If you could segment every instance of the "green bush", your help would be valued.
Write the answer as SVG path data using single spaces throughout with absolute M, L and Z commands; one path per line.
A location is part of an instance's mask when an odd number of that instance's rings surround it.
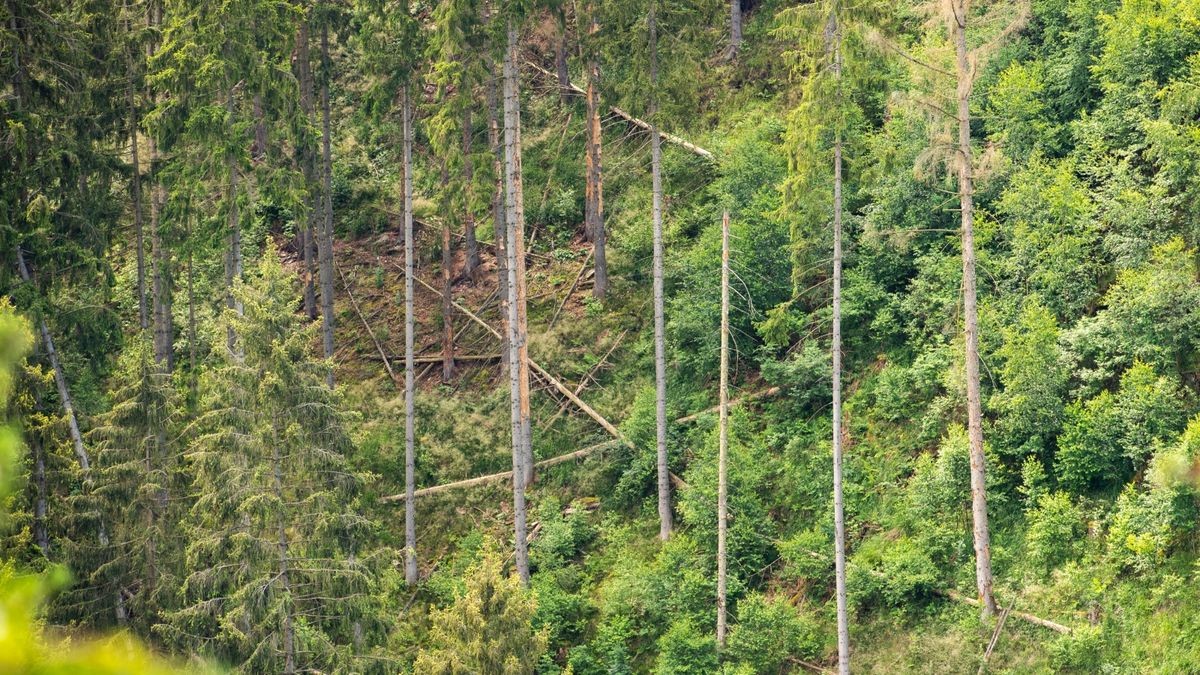
M 692 621 L 685 620 L 674 622 L 658 641 L 659 654 L 655 667 L 656 675 L 710 675 L 718 670 L 718 657 L 715 636 L 710 630 L 702 630 Z
M 1077 551 L 1079 538 L 1084 531 L 1084 517 L 1080 508 L 1072 502 L 1070 496 L 1062 492 L 1043 494 L 1037 499 L 1036 506 L 1027 512 L 1026 551 L 1031 562 L 1044 570 L 1053 567 L 1074 555 Z
M 815 622 L 801 614 L 782 597 L 769 598 L 754 592 L 738 602 L 738 619 L 729 636 L 727 651 L 729 662 L 740 667 L 749 666 L 749 672 L 760 673 L 782 672 L 790 656 L 812 658 L 818 656 L 821 649 L 821 642 Z

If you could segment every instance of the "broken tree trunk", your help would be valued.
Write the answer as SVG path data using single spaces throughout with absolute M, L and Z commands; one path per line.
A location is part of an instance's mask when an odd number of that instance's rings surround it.
M 690 152 L 706 159 L 715 161 L 715 157 L 712 152 L 680 137 L 662 130 L 658 128 L 657 133 L 662 140 L 685 149 Z M 616 106 L 610 106 L 609 111 L 631 124 L 648 132 L 652 132 L 652 125 L 644 120 L 636 117 Z M 555 77 L 555 75 L 534 63 L 527 61 L 527 65 L 544 76 L 549 77 Z M 586 96 L 586 91 L 574 84 L 569 84 L 570 91 L 579 96 Z

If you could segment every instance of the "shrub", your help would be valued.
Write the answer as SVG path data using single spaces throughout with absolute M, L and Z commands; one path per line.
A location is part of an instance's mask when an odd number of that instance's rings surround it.
M 676 621 L 658 641 L 659 654 L 654 671 L 659 675 L 708 675 L 718 671 L 718 659 L 715 636 L 709 630 L 702 630 L 691 620 Z
M 1084 517 L 1079 507 L 1072 502 L 1070 496 L 1062 492 L 1041 495 L 1037 500 L 1036 506 L 1027 513 L 1028 528 L 1026 532 L 1026 546 L 1031 562 L 1044 569 L 1048 569 L 1070 558 L 1076 552 L 1078 539 L 1084 530 Z
M 781 672 L 790 655 L 808 658 L 817 656 L 821 648 L 817 627 L 811 619 L 802 615 L 782 597 L 769 599 L 759 594 L 753 594 L 738 602 L 738 621 L 730 633 L 727 649 L 729 661 L 740 667 L 750 666 L 747 671 L 757 673 Z

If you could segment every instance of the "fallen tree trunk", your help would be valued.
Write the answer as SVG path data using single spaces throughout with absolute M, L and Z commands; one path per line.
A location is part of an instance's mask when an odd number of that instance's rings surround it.
M 658 133 L 661 139 L 678 146 L 711 161 L 716 161 L 713 153 L 682 138 L 658 129 Z M 611 112 L 631 124 L 652 133 L 655 129 L 648 123 L 615 106 L 609 106 Z M 527 61 L 527 65 L 546 77 L 558 77 L 551 73 L 535 63 Z M 585 91 L 572 83 L 568 82 L 564 88 L 580 97 L 586 95 Z
M 512 470 L 503 472 L 491 474 L 416 490 L 414 494 L 414 498 L 500 481 L 511 479 Z M 533 467 L 540 469 L 582 458 L 594 453 L 620 444 L 620 440 L 611 440 L 569 453 L 535 463 Z M 406 500 L 404 493 L 380 498 L 381 502 L 397 502 Z

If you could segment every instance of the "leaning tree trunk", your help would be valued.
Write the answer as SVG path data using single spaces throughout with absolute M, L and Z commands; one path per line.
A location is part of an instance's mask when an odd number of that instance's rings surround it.
M 839 674 L 849 675 L 850 665 L 846 583 L 846 551 L 843 488 L 842 389 L 842 360 L 841 314 L 843 237 L 842 151 L 840 120 L 835 130 L 834 157 L 833 269 L 832 328 L 831 354 L 832 362 L 832 438 L 833 460 L 833 492 L 835 535 L 835 576 Z M 840 33 L 836 3 L 831 16 L 834 57 L 834 74 L 838 89 L 837 105 L 841 106 L 841 85 L 842 69 Z
M 718 567 L 717 590 L 717 625 L 716 632 L 718 647 L 723 649 L 726 641 L 727 619 L 726 613 L 728 568 L 727 563 L 727 537 L 728 521 L 727 488 L 728 424 L 729 318 L 729 215 L 727 210 L 723 216 L 722 227 L 721 302 L 721 341 L 720 364 L 719 405 L 718 502 L 718 544 L 717 559 Z
M 593 297 L 603 300 L 608 289 L 608 280 L 606 256 L 606 236 L 603 213 L 602 128 L 600 117 L 599 82 L 599 67 L 597 59 L 593 56 L 588 60 L 587 73 L 587 112 L 588 122 L 586 168 L 586 190 L 585 231 L 587 238 L 592 241 L 594 252 L 593 258 L 594 268 Z M 599 29 L 594 9 L 591 14 L 590 33 L 595 34 Z
M 530 577 L 527 545 L 525 487 L 532 472 L 532 463 L 528 455 L 528 360 L 525 342 L 524 309 L 523 217 L 521 199 L 519 116 L 519 88 L 516 59 L 517 45 L 517 31 L 515 23 L 510 18 L 507 29 L 507 46 L 504 59 L 504 109 L 506 216 L 508 286 L 513 291 L 508 308 L 509 328 L 509 368 L 513 454 L 514 534 L 515 562 L 522 585 L 528 586 Z
M 658 488 L 658 509 L 660 524 L 660 539 L 666 541 L 670 537 L 673 525 L 667 443 L 665 327 L 664 314 L 664 277 L 663 222 L 661 169 L 661 140 L 657 130 L 657 92 L 658 78 L 657 39 L 655 5 L 652 1 L 648 17 L 650 68 L 650 99 L 649 114 L 652 168 L 653 285 L 653 310 L 655 357 L 657 472 Z
M 568 64 L 568 52 L 567 25 L 565 8 L 560 7 L 557 13 L 557 34 L 555 42 L 555 65 L 560 97 L 564 104 L 568 103 L 572 93 Z
M 329 57 L 328 26 L 322 26 L 321 42 L 323 73 L 321 93 L 322 123 L 323 216 L 320 225 L 316 228 L 321 288 L 322 337 L 325 358 L 332 360 L 334 353 L 334 280 L 333 223 L 332 195 L 331 123 L 329 85 L 331 74 L 331 65 Z M 334 384 L 334 374 L 332 368 L 327 373 L 327 384 L 332 388 Z
M 417 584 L 418 576 L 416 552 L 415 507 L 413 495 L 415 491 L 415 408 L 414 335 L 415 329 L 413 297 L 414 254 L 412 204 L 412 146 L 413 142 L 412 113 L 409 90 L 407 83 L 402 91 L 403 147 L 403 212 L 405 271 L 405 486 L 407 498 L 405 508 L 405 577 L 408 585 Z
M 983 442 L 978 343 L 978 322 L 973 221 L 973 184 L 969 102 L 973 75 L 966 45 L 966 19 L 967 5 L 965 0 L 954 0 L 953 32 L 956 45 L 959 185 L 962 232 L 963 289 L 969 444 L 970 442 L 973 533 L 976 562 L 977 585 L 983 616 L 988 617 L 996 613 L 993 586 L 987 506 L 985 467 L 986 463 Z

